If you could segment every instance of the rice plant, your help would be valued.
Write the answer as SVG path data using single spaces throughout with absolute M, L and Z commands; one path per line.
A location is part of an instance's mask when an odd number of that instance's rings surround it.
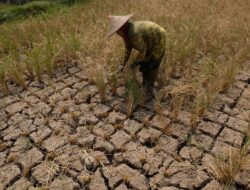
M 106 101 L 105 100 L 106 86 L 105 72 L 104 67 L 100 65 L 97 65 L 90 68 L 90 78 L 92 79 L 96 86 L 97 86 L 101 101 L 102 102 Z
M 55 50 L 55 45 L 52 44 L 55 43 L 52 39 L 49 38 L 51 37 L 47 37 L 47 41 L 45 47 L 45 51 L 44 55 L 45 57 L 44 63 L 46 67 L 48 73 L 51 78 L 53 73 L 54 68 L 55 58 L 56 53 Z
M 196 90 L 194 84 L 190 83 L 186 83 L 188 84 L 179 85 L 173 88 L 169 93 L 172 99 L 171 100 L 171 104 L 172 118 L 175 120 L 178 116 L 185 101 L 191 99 L 191 98 L 196 96 Z
M 34 74 L 33 65 L 31 61 L 25 60 L 24 63 L 24 65 L 26 69 L 28 77 L 33 80 L 35 76 Z
M 221 74 L 223 74 L 221 87 L 221 91 L 224 92 L 228 90 L 231 85 L 234 81 L 234 79 L 238 71 L 239 67 L 239 65 L 233 61 L 229 64 L 229 66 L 225 68 L 224 72 Z
M 63 48 L 59 49 L 61 50 L 57 57 L 64 60 L 65 61 L 70 61 L 70 59 L 74 59 L 78 57 L 76 57 L 76 52 L 78 52 L 80 50 L 81 46 L 81 44 L 77 35 L 72 32 L 67 36 L 62 36 L 62 38 L 60 38 L 60 42 Z
M 0 62 L 0 85 L 1 89 L 4 94 L 8 94 L 9 92 L 7 83 L 6 78 L 6 71 L 4 67 L 6 66 L 4 64 Z
M 242 171 L 249 163 L 248 152 L 247 150 L 250 144 L 249 138 L 247 141 L 240 150 L 231 148 L 225 151 L 226 150 L 221 150 L 221 152 L 212 160 L 210 165 L 209 166 L 211 169 L 213 173 L 214 177 L 215 177 L 228 188 L 233 186 L 239 177 L 239 175 Z
M 42 48 L 40 47 L 34 47 L 29 53 L 28 51 L 28 56 L 27 54 L 29 60 L 26 60 L 30 63 L 26 63 L 32 65 L 33 67 L 34 74 L 36 75 L 38 81 L 41 82 L 42 82 L 42 78 L 41 77 L 43 66 L 42 67 L 43 61 L 42 57 L 43 55 Z
M 23 75 L 23 69 L 19 66 L 17 64 L 14 60 L 10 59 L 9 59 L 7 64 L 11 65 L 8 70 L 8 74 L 13 81 L 14 81 L 21 86 L 23 90 L 26 90 L 27 89 L 27 85 Z
M 133 113 L 134 110 L 138 104 L 142 104 L 144 101 L 144 94 L 143 90 L 138 82 L 135 77 L 133 71 L 130 71 L 127 77 L 126 82 L 126 88 L 127 106 L 127 113 L 129 118 Z

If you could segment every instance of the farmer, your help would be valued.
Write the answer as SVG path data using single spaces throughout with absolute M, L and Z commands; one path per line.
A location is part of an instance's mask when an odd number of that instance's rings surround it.
M 109 16 L 109 31 L 107 35 L 108 37 L 115 33 L 116 33 L 123 38 L 124 42 L 126 48 L 123 61 L 120 66 L 120 70 L 124 70 L 123 69 L 129 59 L 132 49 L 138 50 L 138 55 L 136 60 L 134 60 L 130 66 L 133 71 L 139 65 L 139 69 L 142 73 L 143 79 L 143 85 L 146 95 L 153 95 L 153 90 L 154 83 L 157 77 L 158 70 L 161 62 L 164 55 L 166 42 L 166 33 L 164 29 L 160 26 L 152 22 L 148 21 L 139 21 L 133 22 L 128 20 L 132 17 L 132 14 L 124 16 Z

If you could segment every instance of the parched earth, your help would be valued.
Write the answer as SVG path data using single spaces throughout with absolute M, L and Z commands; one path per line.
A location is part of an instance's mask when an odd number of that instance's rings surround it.
M 108 94 L 105 103 L 101 103 L 96 87 L 88 81 L 86 73 L 74 65 L 60 69 L 54 78 L 49 80 L 47 76 L 43 76 L 44 85 L 33 81 L 29 83 L 28 90 L 22 92 L 19 88 L 13 85 L 9 88 L 15 95 L 2 96 L 1 100 L 0 125 L 0 190 L 32 190 L 36 189 L 71 190 L 81 189 L 100 190 L 112 189 L 119 190 L 144 190 L 153 189 L 166 190 L 189 189 L 218 190 L 224 188 L 213 177 L 210 166 L 212 158 L 219 152 L 226 151 L 230 148 L 239 148 L 243 146 L 246 140 L 246 133 L 249 129 L 250 103 L 250 70 L 246 69 L 240 72 L 235 82 L 226 94 L 220 94 L 213 105 L 194 132 L 188 125 L 190 113 L 182 111 L 176 121 L 172 122 L 170 120 L 168 107 L 164 108 L 162 115 L 156 114 L 152 108 L 153 103 L 148 101 L 147 106 L 138 108 L 130 119 L 128 118 L 122 106 L 125 102 L 124 87 L 119 87 L 115 96 Z M 236 189 L 250 189 L 250 168 L 245 168 L 236 184 Z

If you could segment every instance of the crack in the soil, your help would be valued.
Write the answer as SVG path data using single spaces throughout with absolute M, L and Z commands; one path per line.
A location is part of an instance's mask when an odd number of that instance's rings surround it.
M 207 179 L 201 183 L 198 187 L 194 188 L 194 190 L 201 190 L 209 183 L 213 180 L 211 177 Z
M 100 170 L 101 176 L 104 180 L 104 182 L 108 190 L 112 190 L 112 189 L 109 184 L 109 179 L 106 175 L 105 177 L 104 171 L 100 166 Z
M 235 185 L 234 185 L 236 189 L 237 190 L 245 190 L 250 189 L 246 186 L 248 185 L 238 184 L 240 183 L 235 183 Z
M 110 152 L 112 153 L 105 154 L 107 158 L 110 163 L 111 165 L 114 157 L 114 152 Z
M 179 155 L 182 148 L 188 145 L 191 138 L 194 133 L 194 131 L 192 130 L 190 131 L 189 131 L 186 137 L 183 141 L 184 142 L 180 142 L 180 144 L 178 146 L 176 151 L 177 155 Z
M 14 178 L 5 186 L 3 190 L 5 190 L 12 185 L 22 177 L 22 175 L 20 174 Z

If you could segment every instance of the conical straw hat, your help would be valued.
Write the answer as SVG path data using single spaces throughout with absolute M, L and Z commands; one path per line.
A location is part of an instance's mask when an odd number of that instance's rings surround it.
M 109 16 L 109 32 L 107 33 L 107 37 L 109 37 L 121 28 L 133 15 L 134 14 L 128 14 L 130 15 L 120 16 Z

